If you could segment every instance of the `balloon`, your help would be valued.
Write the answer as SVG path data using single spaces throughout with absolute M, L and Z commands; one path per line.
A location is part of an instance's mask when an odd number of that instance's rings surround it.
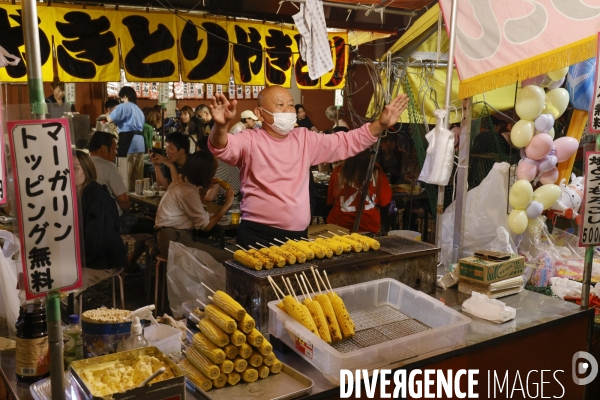
M 569 95 L 567 90 L 562 88 L 558 88 L 550 91 L 546 94 L 551 103 L 558 111 L 559 117 L 563 114 L 567 107 L 569 103 Z
M 552 90 L 558 88 L 562 86 L 566 79 L 565 77 L 564 77 L 559 80 L 551 82 L 548 86 L 547 84 L 546 87 L 550 90 Z
M 565 77 L 569 70 L 569 69 L 568 65 L 567 67 L 547 73 L 548 77 L 552 79 L 554 81 L 558 81 Z
M 556 107 L 552 104 L 548 97 L 546 95 L 545 100 L 545 105 L 543 110 L 542 113 L 551 115 L 555 120 L 559 118 L 559 112 Z
M 578 140 L 572 137 L 562 137 L 554 141 L 554 145 L 556 149 L 556 154 L 558 162 L 562 162 L 568 159 L 577 151 L 579 144 Z
M 522 81 L 522 88 L 526 87 L 531 85 L 540 86 L 543 84 L 547 77 L 547 76 L 548 75 L 545 74 L 526 79 Z
M 515 147 L 520 148 L 527 146 L 531 140 L 533 136 L 535 127 L 534 126 L 534 122 L 522 119 L 515 123 L 512 129 L 510 134 L 510 138 L 512 143 Z
M 561 196 L 561 190 L 559 186 L 552 184 L 545 184 L 534 191 L 533 195 L 533 199 L 543 204 L 543 208 L 547 209 L 552 206 L 557 199 Z
M 554 124 L 554 119 L 552 115 L 548 114 L 541 114 L 536 118 L 534 123 L 536 131 L 538 132 L 545 133 L 552 129 Z
M 592 58 L 573 65 L 569 68 L 569 72 L 567 76 L 567 80 L 566 89 L 569 94 L 571 104 L 576 109 L 589 112 L 594 92 L 594 81 L 596 73 L 596 57 Z
M 554 155 L 552 151 L 544 158 L 544 159 L 540 161 L 538 168 L 539 172 L 542 173 L 546 172 L 556 167 L 557 161 L 558 161 L 556 155 Z
M 516 99 L 515 110 L 518 116 L 522 119 L 529 120 L 533 120 L 543 112 L 545 101 L 544 90 L 538 86 L 530 85 L 523 88 L 519 93 Z
M 528 181 L 532 181 L 536 176 L 538 171 L 538 167 L 536 162 L 528 159 L 524 159 L 519 162 L 516 172 L 517 179 L 522 180 Z
M 533 188 L 528 180 L 519 180 L 514 183 L 510 189 L 509 194 L 509 203 L 513 208 L 522 210 L 526 208 L 528 204 L 532 201 L 533 197 Z
M 549 129 L 551 130 L 546 133 L 549 135 L 553 140 L 555 136 L 555 131 L 553 127 L 552 129 Z
M 531 235 L 535 236 L 539 236 L 541 233 L 543 229 L 544 225 L 544 216 L 540 216 L 534 219 L 530 220 L 529 221 L 528 226 L 528 230 Z
M 534 219 L 541 215 L 542 211 L 543 211 L 543 207 L 542 203 L 539 202 L 534 200 L 527 206 L 526 213 L 528 218 L 530 219 Z
M 527 157 L 533 160 L 540 160 L 546 156 L 552 150 L 553 142 L 549 135 L 544 134 L 540 134 L 534 136 L 526 147 L 525 152 Z
M 547 184 L 551 184 L 555 183 L 558 178 L 558 169 L 555 167 L 543 173 L 540 178 L 540 182 L 545 185 Z
M 524 232 L 528 224 L 528 220 L 526 212 L 523 210 L 513 209 L 508 218 L 508 224 L 509 228 L 512 232 L 516 234 L 520 234 Z

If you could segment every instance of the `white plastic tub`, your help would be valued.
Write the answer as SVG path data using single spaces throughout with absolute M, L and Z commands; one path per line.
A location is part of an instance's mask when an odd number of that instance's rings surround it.
M 162 324 L 153 325 L 144 328 L 144 336 L 148 342 L 148 346 L 153 346 L 159 349 L 163 354 L 167 355 L 181 352 L 181 343 L 182 331 L 178 328 Z
M 342 298 L 350 313 L 378 306 L 388 305 L 417 320 L 431 327 L 429 330 L 344 353 L 338 351 L 313 334 L 288 315 L 276 307 L 277 301 L 269 302 L 269 333 L 281 340 L 324 374 L 331 381 L 339 385 L 339 370 L 344 369 L 371 369 L 408 359 L 422 358 L 425 354 L 445 348 L 454 348 L 464 345 L 468 326 L 471 319 L 452 309 L 428 295 L 413 289 L 393 279 L 387 278 L 334 289 Z

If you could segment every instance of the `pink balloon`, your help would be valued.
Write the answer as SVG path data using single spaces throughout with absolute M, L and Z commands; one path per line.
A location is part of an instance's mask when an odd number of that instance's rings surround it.
M 562 162 L 568 159 L 577 151 L 579 144 L 578 140 L 574 138 L 570 137 L 562 137 L 554 141 L 554 145 L 556 150 L 556 154 L 558 162 Z
M 538 169 L 537 162 L 528 159 L 524 159 L 519 162 L 516 173 L 518 180 L 523 180 L 532 181 L 536 177 Z
M 528 158 L 535 160 L 540 160 L 546 156 L 552 149 L 553 143 L 552 139 L 549 135 L 545 134 L 539 134 L 534 136 L 530 142 L 525 148 L 525 152 Z
M 548 75 L 545 74 L 523 80 L 522 83 L 522 88 L 527 87 L 525 86 L 532 85 L 541 86 L 547 76 Z
M 556 167 L 542 174 L 540 178 L 540 182 L 543 184 L 554 184 L 558 178 L 558 171 Z

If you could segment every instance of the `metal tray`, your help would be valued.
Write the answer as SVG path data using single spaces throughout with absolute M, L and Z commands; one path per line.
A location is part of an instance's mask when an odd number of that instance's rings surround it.
M 44 379 L 34 383 L 30 386 L 30 390 L 32 397 L 36 400 L 52 400 L 51 383 L 51 379 L 52 378 L 48 377 Z M 71 376 L 70 371 L 66 371 L 65 374 L 64 384 L 65 386 L 65 400 L 71 400 Z
M 302 396 L 308 394 L 314 385 L 314 383 L 311 379 L 283 363 L 281 373 L 270 375 L 265 379 L 260 379 L 253 383 L 240 383 L 234 386 L 229 386 L 219 389 L 213 389 L 207 392 L 195 387 L 190 380 L 187 380 L 188 388 L 208 400 L 275 400 L 294 399 Z

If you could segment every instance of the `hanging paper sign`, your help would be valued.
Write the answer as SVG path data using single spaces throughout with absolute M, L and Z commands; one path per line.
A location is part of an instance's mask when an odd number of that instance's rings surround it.
M 347 33 L 330 33 L 328 34 L 334 68 L 330 71 L 321 77 L 321 89 L 342 89 L 345 85 L 345 73 L 347 68 L 348 60 Z
M 245 86 L 244 89 L 244 94 L 245 92 L 244 98 L 247 99 L 252 99 L 252 87 L 250 86 Z
M 343 106 L 343 94 L 342 90 L 338 89 L 339 90 L 335 90 L 334 105 L 339 108 Z
M 212 99 L 214 96 L 214 85 L 212 84 L 206 84 L 206 99 Z
M 266 56 L 265 65 L 265 75 L 267 85 L 279 85 L 286 88 L 290 88 L 291 84 L 293 53 L 298 52 L 296 42 L 292 38 L 296 32 L 286 29 L 271 28 L 266 30 L 265 43 Z
M 600 244 L 600 152 L 586 152 L 584 163 L 584 176 L 585 181 L 583 201 L 581 206 L 582 210 L 582 222 L 580 228 L 580 246 L 595 246 Z
M 68 103 L 75 104 L 76 100 L 76 92 L 75 83 L 66 83 L 64 84 L 65 92 L 65 101 Z
M 244 99 L 244 87 L 241 85 L 237 85 L 236 88 L 236 98 L 239 99 Z
M 252 89 L 252 97 L 253 99 L 257 99 L 260 91 L 260 86 L 253 86 Z
M 158 90 L 158 103 L 162 105 L 169 103 L 170 93 L 169 87 L 169 83 L 165 82 L 161 82 L 157 85 L 159 85 Z
M 240 23 L 236 22 L 227 26 L 230 40 L 234 42 L 232 53 L 233 53 L 233 65 L 235 84 L 265 85 L 265 72 L 264 67 L 263 52 L 265 45 L 265 35 L 266 29 L 264 25 L 260 25 L 253 23 Z
M 600 50 L 598 48 L 596 58 L 596 72 L 595 79 L 594 94 L 592 98 L 591 107 L 589 111 L 589 115 L 588 130 L 591 133 L 600 133 L 600 70 L 599 66 L 600 56 Z M 600 44 L 600 33 L 598 33 L 598 41 Z
M 294 53 L 294 74 L 297 86 L 300 90 L 320 89 L 320 79 L 312 80 L 309 75 L 308 66 L 304 60 L 299 52 Z M 301 39 L 301 35 L 299 34 L 294 35 L 294 40 L 298 48 Z
M 216 86 L 215 92 L 216 90 L 216 94 L 220 94 L 219 95 L 223 94 L 223 85 L 218 84 L 214 86 Z
M 158 98 L 158 86 L 159 84 L 155 82 L 152 82 L 150 85 L 150 99 L 155 100 L 159 99 Z
M 73 163 L 70 137 L 67 119 L 50 119 L 41 121 L 24 121 L 8 122 L 8 126 L 15 185 L 15 195 L 20 232 L 21 258 L 24 277 L 26 298 L 31 299 L 45 295 L 51 290 L 61 289 L 70 290 L 81 287 L 82 282 L 76 189 L 73 177 Z
M 195 92 L 195 99 L 204 99 L 204 84 L 200 83 L 196 83 L 194 84 Z
M 235 99 L 236 97 L 236 86 L 233 77 L 233 75 L 230 79 L 229 83 L 228 90 L 229 99 Z
M 143 82 L 141 85 L 141 98 L 149 98 L 150 96 L 150 83 L 148 82 Z

